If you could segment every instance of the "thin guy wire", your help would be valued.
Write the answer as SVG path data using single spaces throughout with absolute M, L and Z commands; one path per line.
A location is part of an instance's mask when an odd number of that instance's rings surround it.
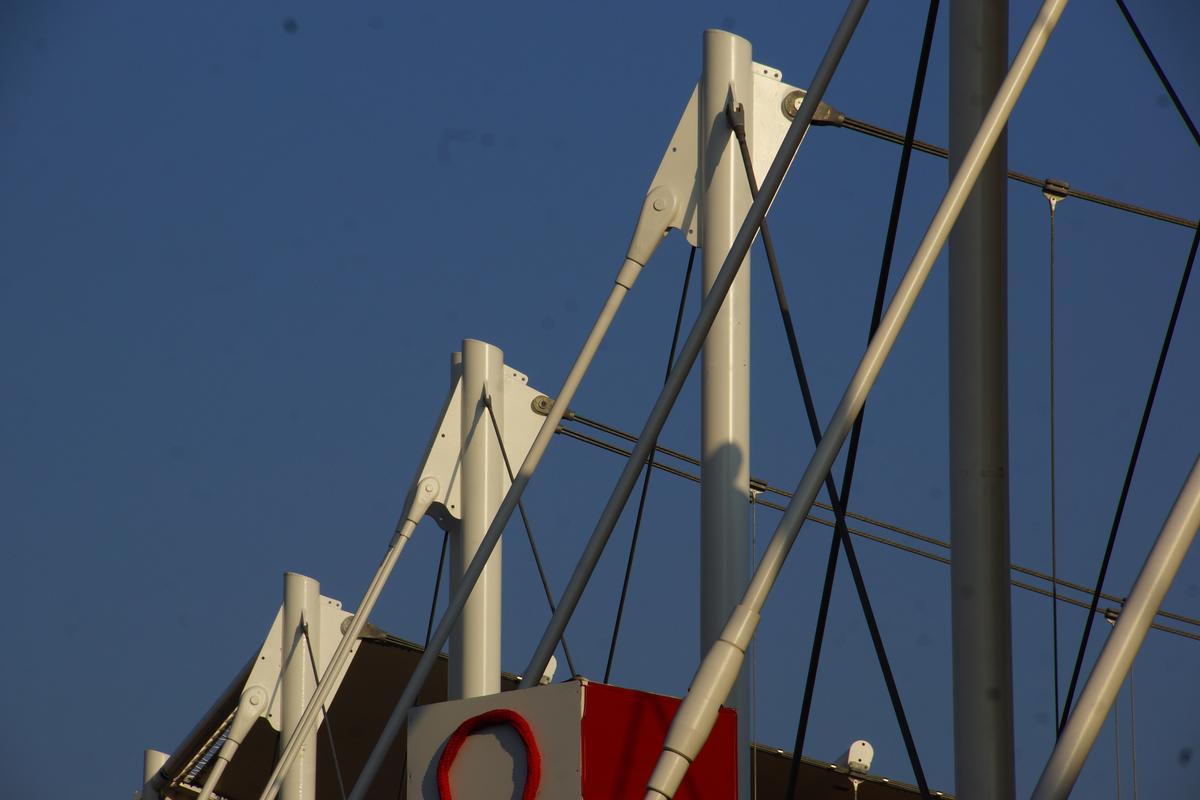
M 553 594 L 546 575 L 523 502 L 518 499 L 518 508 L 550 611 L 552 615 L 556 610 Z M 491 396 L 485 392 L 483 399 L 483 404 L 488 412 L 510 483 L 514 481 L 514 475 L 494 411 Z M 569 668 L 573 677 L 580 674 L 576 669 L 567 644 L 565 631 L 559 639 Z
M 1055 221 L 1057 198 L 1047 194 L 1050 227 L 1049 248 L 1049 418 L 1050 500 L 1050 536 L 1052 591 L 1052 637 L 1054 720 L 1060 715 L 1059 676 L 1059 652 L 1057 578 L 1057 547 L 1056 524 L 1057 517 L 1056 460 L 1055 341 Z
M 1070 187 L 1067 191 L 1067 196 L 1144 217 L 1192 229 L 1200 228 L 1200 221 L 1193 220 Z M 853 118 L 846 117 L 836 126 L 896 144 L 903 144 L 904 138 L 900 133 Z M 949 156 L 947 148 L 914 139 L 913 149 L 945 159 Z M 1044 186 L 1045 180 L 1020 172 L 1010 170 L 1006 173 L 1010 180 L 1039 188 Z
M 847 517 L 929 544 L 950 550 L 950 542 L 899 525 L 856 512 L 845 510 Z M 1046 573 L 1011 562 L 1009 569 L 1061 587 L 1071 589 L 1090 596 L 1095 589 L 1060 577 L 1055 578 Z M 561 426 L 558 433 L 628 457 L 631 452 Z M 791 500 L 792 492 L 770 484 L 767 480 L 751 476 L 751 485 L 764 493 L 768 493 Z M 699 476 L 655 460 L 653 468 L 695 482 L 699 482 Z M 1200 627 L 1200 619 L 1165 610 L 1159 609 L 1157 616 Z M 694 457 L 659 446 L 658 453 L 671 455 L 686 463 L 698 466 L 700 462 Z M 1106 592 L 1101 592 L 1101 599 L 1120 604 L 1125 599 Z M 625 438 L 631 435 L 601 423 L 596 423 L 620 438 Z M 593 427 L 593 421 L 577 415 L 573 420 Z M 781 506 L 759 499 L 760 505 L 782 510 Z M 832 512 L 832 508 L 825 503 L 815 502 L 813 506 Z M 810 515 L 809 520 L 819 520 Z
M 1186 288 L 1200 240 L 1200 227 L 1193 240 L 1157 365 L 1117 508 L 1096 584 L 1096 594 L 1101 590 L 1107 570 L 1120 520 L 1146 427 Z M 1174 89 L 1123 0 L 1116 0 L 1122 14 L 1197 145 L 1200 146 L 1200 133 Z M 1063 709 L 1060 730 L 1065 726 L 1085 653 L 1092 625 L 1092 615 L 1089 615 L 1080 644 L 1065 705 Z M 1093 607 L 1098 602 L 1093 594 Z
M 1117 534 L 1163 371 L 1184 298 L 1200 240 L 1200 228 L 1193 237 L 1186 265 L 1183 272 L 1159 355 L 1118 501 L 1092 598 L 1092 607 L 1097 606 L 1111 558 Z M 1066 724 L 1091 632 L 1094 614 L 1088 614 L 1063 707 L 1059 727 L 1060 732 Z
M 1119 691 L 1117 701 L 1113 703 L 1114 755 L 1115 781 L 1116 793 L 1116 800 L 1120 800 L 1121 792 L 1120 751 L 1120 742 Z
M 865 404 L 853 424 L 842 480 L 842 502 L 835 516 L 838 536 L 832 537 L 800 715 L 797 723 L 794 752 L 801 755 L 809 717 L 837 563 L 839 544 L 844 544 L 869 625 L 872 617 L 858 570 L 845 519 L 866 409 Z M 931 0 L 927 14 L 901 154 L 889 217 L 889 222 L 868 332 L 868 341 L 873 337 L 880 323 L 906 185 L 916 127 L 938 13 L 939 0 Z M 922 795 L 929 798 L 929 792 L 889 668 L 882 650 L 882 642 L 877 642 L 877 652 Z M 798 351 L 794 347 L 794 334 L 790 327 L 790 315 L 785 314 L 785 322 L 793 348 L 793 355 L 803 391 L 805 387 Z M 793 762 L 789 770 L 786 798 L 794 798 L 798 777 L 798 763 Z M 768 250 L 782 314 L 784 310 L 782 287 L 772 253 Z M 811 399 L 805 391 L 805 403 L 815 435 L 817 430 Z M 837 506 L 831 474 L 826 479 L 832 505 Z M 743 143 L 743 154 L 751 184 L 755 183 L 750 163 L 745 157 L 748 152 Z M 765 218 L 763 228 L 764 245 L 768 242 Z
M 1200 132 L 1183 105 L 1173 86 L 1166 75 L 1123 0 L 1116 0 L 1121 12 L 1143 51 L 1170 97 L 1172 102 L 1188 129 L 1197 145 L 1200 146 Z
M 627 560 L 604 673 L 604 683 L 609 683 L 624 609 L 628 593 L 633 565 L 651 477 L 654 465 L 654 450 L 652 450 L 644 474 Z M 688 259 L 667 362 L 666 373 L 668 378 L 674 362 L 697 248 L 693 246 Z
M 324 715 L 325 729 L 327 735 L 337 783 L 342 800 L 346 800 L 346 793 L 331 726 L 331 722 L 327 707 L 322 702 L 322 711 Z M 306 646 L 315 681 L 319 683 L 322 677 L 319 670 L 309 635 L 308 621 L 304 621 L 303 636 Z
M 923 798 L 931 797 L 891 667 L 848 532 L 844 513 L 845 501 L 840 498 L 832 473 L 825 475 L 825 488 L 835 512 L 836 535 L 845 550 L 858 596 L 910 762 Z M 765 215 L 759 226 L 792 359 L 814 442 L 818 445 L 823 435 L 807 378 L 781 276 L 768 222 Z M 743 122 L 733 124 L 752 198 L 758 196 L 758 189 Z M 843 491 L 848 492 L 853 475 L 858 439 L 852 435 L 843 480 Z M 833 562 L 827 574 L 827 584 L 830 591 L 837 557 L 834 551 Z M 790 770 L 787 797 L 794 797 L 795 782 Z M 931 2 L 931 13 L 936 17 L 937 0 Z M 815 676 L 815 659 L 810 664 L 810 678 Z M 861 426 L 861 411 L 854 426 Z M 806 697 L 810 697 L 812 691 L 806 685 Z M 886 271 L 880 278 L 886 286 Z M 807 721 L 802 713 L 801 726 Z M 883 297 L 877 297 L 880 309 Z M 819 623 L 819 631 L 823 634 L 823 624 Z M 803 733 L 798 725 L 798 738 Z M 827 616 L 828 605 L 822 609 Z
M 424 648 L 427 649 L 430 641 L 432 630 L 443 573 L 448 542 L 448 532 L 443 529 L 443 537 L 435 582 L 424 644 Z
M 1112 706 L 1114 741 L 1114 757 L 1116 800 L 1120 800 L 1121 786 L 1120 761 L 1120 717 L 1119 713 L 1120 699 L 1120 686 L 1117 686 L 1117 693 Z M 1105 617 L 1108 622 L 1115 627 L 1119 615 L 1110 615 L 1106 614 Z
M 1134 675 L 1134 663 L 1131 661 L 1129 675 L 1130 714 L 1131 718 L 1130 727 L 1131 749 L 1131 775 L 1133 800 L 1137 800 L 1138 796 L 1137 769 L 1136 752 L 1137 754 L 1136 725 L 1135 684 Z
M 859 537 L 946 565 L 951 564 L 951 558 L 856 528 L 848 527 L 848 532 Z M 558 433 L 570 438 L 620 456 L 630 457 L 632 453 L 612 444 L 567 428 L 560 428 Z M 1151 628 L 1200 642 L 1200 634 L 1153 622 Z M 700 476 L 656 462 L 654 468 L 695 483 L 700 483 Z M 1052 596 L 1050 591 L 1010 577 L 1010 585 L 1047 597 Z M 1059 602 L 1085 609 L 1089 609 L 1089 603 L 1064 595 L 1058 595 Z M 1011 569 L 1048 581 L 1050 576 L 1019 566 L 1010 564 Z M 831 528 L 835 526 L 834 521 L 811 515 L 807 515 L 806 520 Z M 785 506 L 765 500 L 760 497 L 756 504 L 782 512 L 786 511 Z M 1159 616 L 1177 618 L 1192 625 L 1200 625 L 1200 621 L 1179 615 L 1160 611 Z M 1094 613 L 1105 614 L 1116 609 L 1097 609 Z M 1059 584 L 1072 588 L 1076 586 L 1060 579 Z M 1079 591 L 1090 595 L 1091 591 L 1085 587 L 1079 587 Z M 1114 602 L 1121 602 L 1120 598 L 1104 595 Z
M 758 641 L 756 636 L 751 643 L 751 729 L 750 738 L 751 742 L 757 741 L 758 706 L 757 701 L 757 659 Z M 750 564 L 757 563 L 757 542 L 758 528 L 757 491 L 751 489 L 750 496 L 751 513 L 752 517 L 750 551 Z M 758 794 L 758 778 L 757 759 L 752 750 L 752 756 L 750 760 L 751 778 L 751 800 L 757 800 Z
M 950 549 L 950 542 L 917 531 L 846 509 L 845 516 L 939 547 Z M 572 411 L 569 420 L 630 442 L 637 442 L 637 436 Z M 1011 568 L 1022 573 L 1091 595 L 1094 587 L 1087 587 L 1062 578 L 1053 578 L 1048 574 L 1016 564 L 1010 564 Z M 761 478 L 751 476 L 751 484 L 763 492 L 789 499 L 793 496 L 790 491 L 773 485 Z M 699 458 L 662 446 L 657 446 L 657 453 L 675 458 L 690 465 L 700 466 Z M 1157 615 L 1200 626 L 1200 620 L 1160 609 Z M 690 474 L 656 461 L 653 467 L 688 479 Z M 1101 598 L 1113 602 L 1121 603 L 1124 599 L 1102 591 Z M 832 513 L 832 507 L 825 503 L 817 501 L 812 505 Z M 613 451 L 628 455 L 629 451 L 617 449 Z M 567 434 L 568 429 L 560 429 L 560 433 Z

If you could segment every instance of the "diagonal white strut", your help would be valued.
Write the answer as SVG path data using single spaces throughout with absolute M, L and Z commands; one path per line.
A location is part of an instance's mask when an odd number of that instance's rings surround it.
M 828 53 L 765 178 L 762 187 L 734 241 L 729 255 L 711 287 L 651 417 L 566 590 L 524 677 L 522 687 L 536 685 L 574 609 L 635 482 L 640 465 L 644 461 L 673 404 L 761 222 L 775 196 L 800 143 L 820 105 L 820 100 L 845 45 L 843 40 L 840 50 L 831 46 L 832 58 Z M 628 254 L 608 301 L 581 351 L 498 512 L 437 627 L 384 728 L 348 799 L 362 800 L 406 718 L 474 584 L 566 410 L 626 292 L 668 228 L 679 225 L 679 197 L 666 186 L 654 186 L 648 194 Z M 867 0 L 858 0 L 851 6 L 859 8 L 855 22 Z M 259 800 L 269 800 L 273 795 L 269 786 Z
M 868 0 L 853 0 L 809 86 L 809 90 L 779 149 L 718 273 L 709 287 L 700 310 L 631 454 L 589 539 L 556 609 L 524 673 L 522 689 L 535 685 L 571 617 L 657 439 L 745 257 L 796 153 L 820 106 L 821 100 Z
M 741 601 L 718 640 L 705 656 L 668 732 L 663 751 L 647 786 L 646 800 L 673 797 L 697 753 L 709 736 L 720 706 L 733 686 L 766 600 L 818 492 L 918 296 L 943 245 L 1062 12 L 1068 0 L 1045 0 L 983 121 L 857 369 L 852 378 L 770 542 Z
M 1200 459 L 1197 459 L 1118 617 L 1116 625 L 1105 644 L 1089 678 L 1033 793 L 1033 800 L 1057 800 L 1067 797 L 1075 782 L 1138 652 L 1153 619 L 1196 535 L 1200 520 Z

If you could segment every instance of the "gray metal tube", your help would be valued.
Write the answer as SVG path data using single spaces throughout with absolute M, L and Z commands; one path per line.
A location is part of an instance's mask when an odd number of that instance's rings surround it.
M 706 297 L 634 448 L 602 513 L 523 677 L 522 687 L 536 685 L 574 610 L 631 493 L 643 466 L 697 357 L 725 297 L 770 205 L 774 199 L 802 139 L 807 131 L 844 50 L 868 0 L 853 0 L 812 80 L 806 97 L 788 131 Z
M 983 800 L 1011 800 L 1015 793 L 1012 688 L 1011 602 L 1008 570 L 1009 540 L 1006 252 L 1007 165 L 1005 136 L 1001 132 L 949 239 L 949 398 L 951 585 L 955 784 L 956 795 Z M 956 173 L 1005 75 L 1007 63 L 1008 0 L 951 0 L 949 12 L 949 175 Z
M 461 523 L 456 534 L 451 537 L 450 592 L 455 591 L 462 582 L 468 564 L 478 550 L 504 494 L 504 467 L 497 438 L 484 404 L 485 393 L 490 394 L 498 421 L 503 421 L 503 352 L 498 348 L 478 340 L 463 340 L 461 361 L 462 381 L 461 428 L 462 432 Z M 459 699 L 498 693 L 500 689 L 501 609 L 501 546 L 498 542 L 473 588 L 451 637 L 449 651 L 448 699 Z
M 1045 1 L 927 231 L 818 446 L 770 542 L 741 601 L 730 618 L 720 638 L 702 662 L 668 732 L 663 752 L 647 786 L 646 800 L 671 799 L 710 732 L 721 704 L 732 687 L 756 628 L 761 610 L 805 519 L 903 325 L 977 177 L 1007 121 L 1013 107 L 1066 4 L 1066 0 Z M 849 30 L 863 10 L 858 2 L 847 13 L 847 18 L 858 8 Z
M 374 779 L 386 755 L 422 688 L 466 603 L 469 594 L 485 565 L 558 427 L 599 346 L 607 332 L 624 298 L 639 274 L 642 264 L 626 258 L 611 291 L 595 323 L 511 485 L 475 555 L 463 573 L 458 589 L 451 594 L 446 611 L 442 617 L 360 774 L 348 800 L 362 800 Z M 265 791 L 259 800 L 272 800 Z
M 701 357 L 701 408 L 700 569 L 699 594 L 701 656 L 716 641 L 750 574 L 750 256 L 747 252 L 706 337 Z M 752 44 L 743 38 L 717 29 L 704 31 L 703 66 L 699 93 L 700 147 L 700 190 L 699 205 L 703 286 L 709 293 L 753 200 L 727 114 L 732 86 L 749 122 L 753 120 Z M 738 711 L 738 772 L 741 800 L 749 800 L 750 782 L 750 677 L 748 668 L 743 670 L 727 704 Z M 748 136 L 755 130 L 753 124 L 746 125 Z
M 305 732 L 297 729 L 308 702 L 315 692 L 317 680 L 308 650 L 310 644 L 314 653 L 319 652 L 320 622 L 320 586 L 318 581 L 300 574 L 289 572 L 284 574 L 283 625 L 281 661 L 282 667 L 280 696 L 281 730 L 279 746 L 281 754 L 294 737 L 300 740 L 300 751 L 291 768 L 283 777 L 280 793 L 281 800 L 316 800 L 317 727 L 313 726 Z
M 1056 745 L 1033 793 L 1033 800 L 1057 800 L 1068 796 L 1141 646 L 1152 620 L 1177 573 L 1200 526 L 1200 459 L 1197 459 L 1137 579 L 1129 596 Z

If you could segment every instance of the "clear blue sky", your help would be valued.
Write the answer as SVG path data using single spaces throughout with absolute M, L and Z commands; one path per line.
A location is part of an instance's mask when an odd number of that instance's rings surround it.
M 83 785 L 115 798 L 136 789 L 143 747 L 171 750 L 261 640 L 279 602 L 284 570 L 304 571 L 353 608 L 383 550 L 446 387 L 449 354 L 465 336 L 490 340 L 541 390 L 555 392 L 611 281 L 648 183 L 699 70 L 701 30 L 721 26 L 741 34 L 792 84 L 808 82 L 843 4 L 509 4 L 69 2 L 8 1 L 0 11 L 0 523 L 6 546 L 0 576 L 8 601 L 0 703 L 0 797 L 43 797 Z M 1191 232 L 1068 199 L 1059 212 L 1059 566 L 1065 578 L 1092 583 Z M 1200 156 L 1111 1 L 1070 6 L 1010 125 L 1010 167 L 1192 218 L 1199 214 Z M 806 140 L 773 214 L 776 238 L 823 418 L 828 416 L 861 350 L 900 149 L 844 130 L 818 129 Z M 947 537 L 945 263 L 940 262 L 871 398 L 853 509 L 940 537 Z M 1010 196 L 1012 558 L 1031 567 L 1048 568 L 1046 204 L 1036 188 L 1013 185 Z M 696 487 L 661 475 L 655 477 L 615 679 L 627 685 L 677 694 L 697 662 Z M 865 541 L 858 549 L 931 784 L 953 790 L 947 569 Z M 1198 449 L 1200 297 L 1186 302 L 1109 578 L 1108 590 L 1125 594 Z M 1200 643 L 1152 631 L 1136 667 L 1139 789 L 1148 797 L 1200 794 Z M 647 269 L 575 403 L 580 412 L 638 430 L 660 381 L 687 247 L 673 237 Z M 875 743 L 877 773 L 912 778 L 843 565 L 806 752 L 832 758 L 857 736 Z M 790 750 L 828 540 L 827 528 L 806 527 L 759 629 L 757 739 Z M 878 2 L 868 12 L 826 99 L 851 116 L 902 129 L 926 4 Z M 756 248 L 752 474 L 792 487 L 812 452 L 761 254 Z M 622 464 L 615 457 L 560 439 L 527 497 L 554 584 L 561 588 Z M 1049 607 L 1042 597 L 1013 593 L 1018 785 L 1027 794 L 1052 746 Z M 1197 11 L 1185 0 L 1130 4 L 1193 115 L 1200 114 Z M 422 638 L 441 532 L 423 523 L 372 621 L 411 640 Z M 569 633 L 583 671 L 601 676 L 631 519 L 624 520 Z M 547 616 L 524 542 L 507 541 L 504 667 L 521 670 Z M 944 162 L 917 154 L 896 259 L 906 265 L 947 181 Z M 945 8 L 918 135 L 946 142 Z M 1113 794 L 1112 726 L 1086 768 L 1078 796 Z M 1191 554 L 1165 607 L 1200 617 L 1200 556 Z M 697 390 L 691 383 L 663 442 L 696 451 Z M 1061 611 L 1064 670 L 1081 632 L 1082 612 Z M 1011 37 L 1018 42 L 1035 12 L 1032 2 L 1012 0 Z M 1128 697 L 1123 695 L 1121 772 L 1128 793 Z M 760 542 L 778 515 L 760 511 Z

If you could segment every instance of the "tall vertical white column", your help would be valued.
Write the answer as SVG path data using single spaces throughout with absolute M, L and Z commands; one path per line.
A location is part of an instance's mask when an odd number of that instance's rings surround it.
M 145 749 L 143 755 L 143 788 L 140 794 L 140 800 L 160 800 L 160 794 L 151 788 L 153 780 L 159 771 L 169 758 L 168 754 L 152 749 Z
M 955 795 L 982 800 L 1011 800 L 1015 794 L 1014 771 L 1008 488 L 1006 242 L 1006 142 L 1001 134 L 949 238 L 949 354 L 951 589 L 955 765 Z M 950 40 L 949 140 L 951 176 L 958 170 L 1008 70 L 1007 0 L 951 0 L 949 12 Z
M 284 576 L 282 659 L 283 669 L 280 695 L 281 733 L 278 752 L 283 753 L 310 699 L 316 691 L 317 679 L 314 663 L 315 655 L 320 652 L 320 585 L 318 581 L 289 571 Z M 279 796 L 281 800 L 314 800 L 317 796 L 316 778 L 318 725 L 306 737 L 300 754 L 283 780 Z
M 461 523 L 458 535 L 451 537 L 450 591 L 454 591 L 484 537 L 501 502 L 507 485 L 505 468 L 495 430 L 484 403 L 485 392 L 490 397 L 498 425 L 503 425 L 503 352 L 498 348 L 478 340 L 464 340 L 460 366 L 462 377 L 462 428 Z M 500 692 L 501 602 L 501 542 L 496 547 L 468 600 L 449 642 L 449 699 L 460 699 Z
M 748 583 L 750 534 L 749 429 L 750 259 L 747 255 L 705 342 L 702 358 L 700 609 L 701 655 L 715 642 Z M 753 136 L 752 44 L 741 37 L 717 29 L 704 32 L 703 64 L 700 91 L 700 144 L 701 176 L 700 214 L 703 280 L 706 294 L 714 280 L 753 201 L 738 146 L 725 114 L 733 90 L 746 112 L 748 138 Z M 748 800 L 750 782 L 750 693 L 748 669 L 744 669 L 728 700 L 738 713 L 738 751 L 741 798 Z

